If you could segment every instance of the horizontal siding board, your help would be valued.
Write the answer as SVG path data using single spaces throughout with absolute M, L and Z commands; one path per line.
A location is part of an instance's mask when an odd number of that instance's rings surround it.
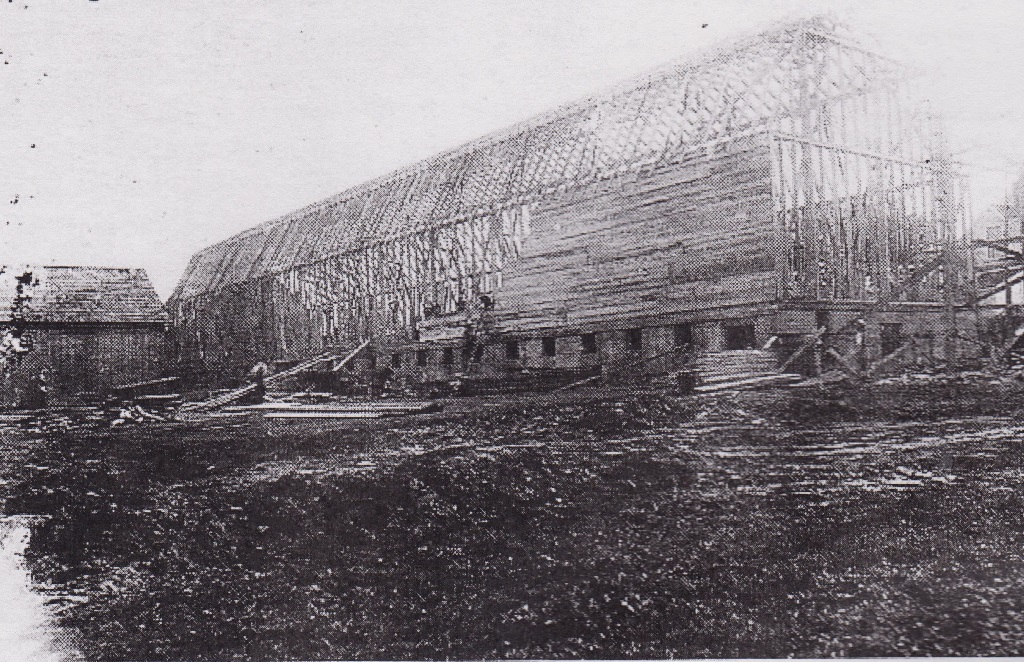
M 579 192 L 541 207 L 535 215 L 536 234 L 530 238 L 521 259 L 509 269 L 498 297 L 497 315 L 499 329 L 541 329 L 568 323 L 580 323 L 705 307 L 774 300 L 778 279 L 770 249 L 778 237 L 771 210 L 771 183 L 764 172 L 769 153 L 763 145 L 714 158 L 714 163 L 690 163 L 682 167 L 685 173 L 658 172 L 656 186 L 640 177 L 619 188 L 597 187 L 593 198 Z

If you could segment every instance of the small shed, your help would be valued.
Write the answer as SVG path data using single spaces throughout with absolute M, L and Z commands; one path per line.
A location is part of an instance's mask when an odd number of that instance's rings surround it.
M 39 406 L 83 393 L 102 393 L 121 385 L 159 377 L 163 369 L 167 338 L 167 314 L 144 269 L 66 266 L 0 266 L 0 406 Z

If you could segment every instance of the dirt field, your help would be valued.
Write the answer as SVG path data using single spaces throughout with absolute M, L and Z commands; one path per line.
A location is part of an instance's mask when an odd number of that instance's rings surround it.
M 583 393 L 552 400 L 473 400 L 449 408 L 449 414 L 367 425 L 267 427 L 264 422 L 93 429 L 56 420 L 10 423 L 0 437 L 10 451 L 0 475 L 7 514 L 46 515 L 33 533 L 26 556 L 36 586 L 45 589 L 58 623 L 77 633 L 83 652 L 91 659 L 241 659 L 741 656 L 1016 655 L 1024 653 L 1024 394 L 1019 386 L 977 378 L 948 383 L 908 381 L 862 389 L 795 389 L 709 398 Z

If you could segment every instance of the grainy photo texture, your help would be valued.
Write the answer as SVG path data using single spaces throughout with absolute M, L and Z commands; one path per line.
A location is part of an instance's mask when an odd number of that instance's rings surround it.
M 1015 3 L 834 3 L 824 15 L 813 2 L 698 2 L 174 3 L 10 0 L 0 10 L 0 660 L 618 659 L 1017 655 L 1024 652 L 1024 48 L 1024 8 Z

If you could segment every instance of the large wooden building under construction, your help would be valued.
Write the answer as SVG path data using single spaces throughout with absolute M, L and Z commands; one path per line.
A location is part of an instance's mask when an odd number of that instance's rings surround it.
M 384 365 L 411 378 L 429 380 L 465 370 L 495 375 L 532 368 L 600 368 L 612 372 L 665 373 L 699 353 L 766 348 L 788 365 L 826 360 L 840 367 L 898 360 L 942 359 L 973 320 L 958 320 L 955 305 L 970 277 L 964 185 L 945 157 L 937 124 L 910 100 L 903 66 L 860 45 L 831 20 L 815 19 L 782 27 L 689 61 L 674 63 L 602 95 L 559 109 L 433 157 L 232 237 L 195 254 L 169 304 L 180 361 L 198 377 L 238 378 L 258 361 L 294 361 L 372 341 L 360 365 Z

